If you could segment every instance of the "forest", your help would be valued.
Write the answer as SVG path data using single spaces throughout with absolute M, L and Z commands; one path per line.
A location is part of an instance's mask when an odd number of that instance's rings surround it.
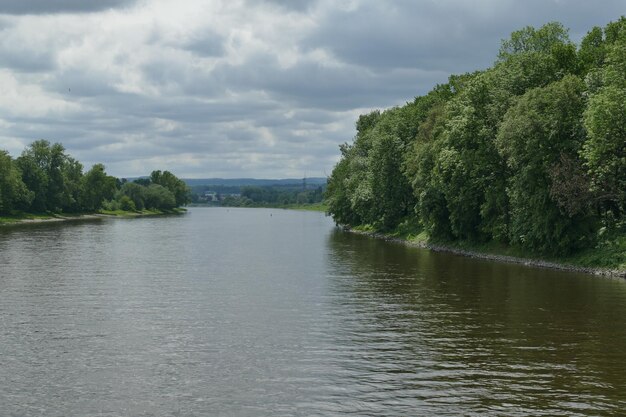
M 495 63 L 488 69 L 449 77 L 448 82 L 402 106 L 361 115 L 356 122 L 356 135 L 353 142 L 340 145 L 341 157 L 329 178 L 325 197 L 329 212 L 338 224 L 354 227 L 366 226 L 376 231 L 388 232 L 410 225 L 428 234 L 429 239 L 452 242 L 497 242 L 538 254 L 565 255 L 596 245 L 610 237 L 624 242 L 626 199 L 626 18 L 622 17 L 603 28 L 593 27 L 577 46 L 569 38 L 568 30 L 555 21 L 538 28 L 528 27 L 512 33 L 509 39 L 503 40 Z
M 244 186 L 240 188 L 238 196 L 226 196 L 221 202 L 221 206 L 242 207 L 285 207 L 297 205 L 307 205 L 321 203 L 323 199 L 323 187 L 320 186 L 313 188 L 302 189 L 301 187 L 279 186 Z
M 190 201 L 190 192 L 186 184 L 169 171 L 153 171 L 149 178 L 141 178 L 134 181 L 121 180 L 107 174 L 103 164 L 96 164 L 85 173 L 81 163 L 66 153 L 64 147 L 59 143 L 52 144 L 45 140 L 38 140 L 29 145 L 18 158 L 14 159 L 5 151 L 0 150 L 0 215 L 12 215 L 19 212 L 28 213 L 75 213 L 96 212 L 103 209 L 107 210 L 140 211 L 145 209 L 158 210 L 170 210 L 186 204 Z

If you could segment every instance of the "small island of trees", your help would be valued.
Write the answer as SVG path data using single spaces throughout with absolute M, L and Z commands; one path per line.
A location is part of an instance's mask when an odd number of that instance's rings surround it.
M 171 211 L 190 202 L 190 191 L 186 184 L 169 171 L 153 171 L 149 177 L 129 181 L 111 176 L 106 173 L 104 165 L 98 163 L 85 173 L 81 163 L 66 153 L 64 147 L 58 143 L 52 144 L 45 140 L 38 140 L 29 145 L 18 158 L 14 159 L 6 151 L 0 150 L 0 215 L 15 215 L 21 213 L 94 213 L 102 210 L 111 211 L 140 211 L 144 210 Z

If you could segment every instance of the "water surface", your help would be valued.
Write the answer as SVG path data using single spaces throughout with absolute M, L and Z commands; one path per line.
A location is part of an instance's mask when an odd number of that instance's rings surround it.
M 281 210 L 197 208 L 182 216 L 110 220 L 0 228 L 0 416 L 156 416 L 467 415 L 619 415 L 626 406 L 626 281 L 480 261 L 422 250 L 341 232 L 324 214 Z

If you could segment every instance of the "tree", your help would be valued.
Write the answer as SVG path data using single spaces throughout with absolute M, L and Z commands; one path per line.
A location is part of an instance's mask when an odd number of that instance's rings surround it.
M 335 166 L 327 182 L 327 186 L 324 198 L 328 206 L 328 213 L 332 215 L 336 223 L 346 225 L 356 225 L 361 224 L 361 220 L 351 206 L 350 190 L 348 188 L 348 180 L 350 173 L 350 161 L 346 147 L 342 149 L 343 157 Z
M 119 200 L 119 206 L 121 210 L 128 211 L 135 211 L 136 207 L 133 201 L 129 196 L 123 195 L 122 195 Z
M 143 210 L 145 206 L 145 193 L 146 187 L 134 182 L 125 182 L 121 187 L 118 193 L 119 195 L 117 199 L 121 202 L 121 198 L 125 196 L 131 199 L 135 208 L 132 210 Z
M 10 213 L 13 209 L 20 208 L 27 208 L 33 197 L 33 193 L 28 190 L 22 180 L 21 175 L 15 163 L 6 151 L 0 151 L 0 213 L 6 214 Z
M 516 32 L 503 42 L 498 59 L 493 67 L 483 71 L 450 77 L 448 84 L 435 87 L 429 94 L 403 106 L 360 116 L 356 124 L 357 132 L 353 143 L 341 145 L 341 158 L 328 180 L 326 196 L 330 212 L 338 223 L 352 226 L 366 224 L 380 230 L 391 229 L 405 219 L 420 222 L 432 237 L 511 243 L 539 252 L 566 253 L 593 243 L 598 230 L 597 209 L 621 221 L 626 204 L 626 17 L 603 29 L 594 28 L 584 39 L 579 52 L 560 23 L 550 23 L 538 29 L 528 27 Z
M 452 236 L 447 204 L 439 179 L 434 173 L 435 164 L 440 151 L 440 135 L 443 129 L 443 123 L 445 119 L 445 103 L 441 102 L 431 108 L 425 120 L 420 125 L 416 139 L 406 156 L 404 164 L 405 175 L 411 182 L 412 189 L 417 201 L 415 211 L 421 223 L 432 237 L 439 239 L 448 239 Z
M 568 30 L 561 24 L 557 22 L 551 22 L 538 29 L 528 26 L 512 33 L 509 39 L 502 41 L 501 47 L 498 56 L 499 60 L 505 60 L 514 55 L 523 53 L 534 52 L 549 54 L 553 53 L 558 46 L 570 44 Z
M 168 171 L 162 171 L 164 172 L 158 171 L 153 171 L 150 176 L 150 179 L 153 184 L 161 185 L 169 190 L 174 195 L 176 203 L 176 206 L 181 206 L 185 205 L 191 201 L 190 194 L 191 193 L 189 188 L 184 182 Z
M 83 192 L 83 165 L 72 157 L 67 156 L 62 168 L 63 183 L 64 189 L 62 194 L 63 198 L 61 202 L 61 207 L 63 211 L 72 212 L 78 212 L 82 210 L 81 201 L 81 196 Z
M 598 78 L 591 92 L 588 105 L 584 115 L 584 124 L 589 136 L 581 152 L 591 181 L 592 189 L 598 202 L 598 207 L 605 216 L 610 212 L 612 217 L 621 217 L 626 211 L 626 18 L 622 17 L 618 22 L 610 23 L 605 30 L 606 36 L 606 53 L 605 64 L 597 73 Z
M 116 191 L 116 178 L 106 174 L 104 165 L 100 164 L 96 164 L 83 176 L 82 185 L 83 192 L 81 200 L 82 205 L 86 211 L 95 211 L 101 209 L 103 201 L 112 199 Z
M 158 209 L 169 210 L 174 208 L 177 206 L 174 194 L 166 188 L 158 184 L 152 184 L 146 187 L 145 194 L 145 204 L 146 208 L 153 209 Z
M 603 31 L 600 27 L 595 27 L 590 31 L 589 31 L 582 41 L 578 52 L 578 56 L 581 74 L 585 75 L 593 69 L 602 67 L 603 66 L 606 54 L 606 45 L 604 40 Z
M 594 238 L 595 220 L 586 201 L 575 211 L 565 209 L 563 202 L 568 200 L 567 192 L 574 190 L 557 181 L 571 181 L 561 173 L 569 171 L 570 175 L 576 171 L 571 165 L 582 165 L 577 156 L 586 138 L 581 122 L 584 105 L 584 83 L 576 76 L 568 76 L 558 82 L 531 90 L 521 97 L 505 116 L 497 138 L 498 150 L 506 161 L 510 174 L 507 185 L 507 192 L 511 206 L 510 241 L 523 247 L 537 251 L 564 254 L 588 245 Z
M 433 202 L 446 202 L 450 228 L 453 238 L 474 240 L 498 239 L 506 225 L 506 202 L 502 203 L 499 199 L 504 192 L 505 167 L 495 148 L 494 142 L 499 122 L 498 114 L 504 106 L 492 71 L 476 75 L 467 85 L 464 90 L 448 103 L 445 110 L 445 119 L 441 121 L 441 126 L 435 144 L 429 148 L 436 152 L 433 159 L 431 184 L 437 187 L 438 193 L 431 191 L 426 195 L 433 197 L 442 192 L 443 198 L 430 199 L 431 203 L 427 207 L 432 207 Z M 504 100 L 509 101 L 508 94 Z
M 28 189 L 33 192 L 32 209 L 36 211 L 54 211 L 75 210 L 79 209 L 77 197 L 80 192 L 79 188 L 82 174 L 82 165 L 66 154 L 63 146 L 59 143 L 52 144 L 45 140 L 38 140 L 29 145 L 23 152 L 16 162 L 22 174 L 22 178 Z
M 138 178 L 133 181 L 133 183 L 135 183 L 145 187 L 149 186 L 152 183 L 150 178 Z
M 48 192 L 49 177 L 48 172 L 49 148 L 49 142 L 45 141 L 37 141 L 29 146 L 16 161 L 22 175 L 22 179 L 27 188 L 32 192 L 33 198 L 31 205 L 32 209 L 39 212 L 46 211 L 49 207 L 49 203 L 47 198 Z

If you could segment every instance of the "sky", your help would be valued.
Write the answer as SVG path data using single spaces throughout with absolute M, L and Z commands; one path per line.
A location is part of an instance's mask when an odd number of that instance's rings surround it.
M 145 176 L 155 169 L 168 170 L 183 178 L 295 178 L 328 176 L 340 156 L 338 145 L 353 140 L 358 115 L 407 103 L 453 75 L 492 66 L 502 40 L 520 28 L 558 21 L 570 29 L 570 37 L 577 42 L 594 26 L 603 26 L 626 13 L 626 0 L 299 0 L 0 0 L 0 147 L 16 158 L 27 145 L 40 138 L 64 144 L 67 152 L 88 167 L 103 162 L 109 174 L 119 177 Z

